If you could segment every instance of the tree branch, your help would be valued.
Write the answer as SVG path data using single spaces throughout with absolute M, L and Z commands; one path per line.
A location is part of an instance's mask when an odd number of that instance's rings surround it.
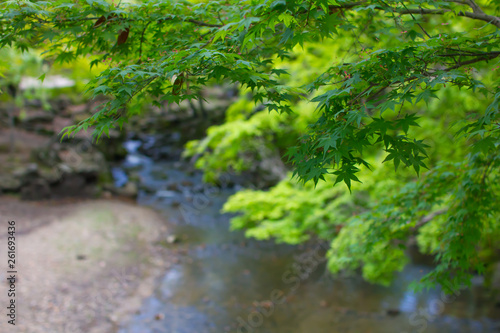
M 148 27 L 151 22 L 150 20 L 145 26 L 142 32 L 141 36 L 139 52 L 139 59 L 141 59 L 142 55 L 142 46 L 144 41 L 144 37 L 145 31 L 146 31 Z
M 500 52 L 492 52 L 491 54 L 481 57 L 476 58 L 468 61 L 458 63 L 454 66 L 444 69 L 444 71 L 447 71 L 459 68 L 463 66 L 478 62 L 485 60 L 491 60 L 499 56 L 500 56 Z
M 444 57 L 452 57 L 454 56 L 467 57 L 492 56 L 494 56 L 495 57 L 500 55 L 500 52 L 490 52 L 486 53 L 456 53 L 442 54 L 438 54 L 435 56 Z
M 485 14 L 483 10 L 478 6 L 474 0 L 469 0 L 467 1 L 469 5 L 473 10 L 474 13 L 483 14 Z
M 76 23 L 86 21 L 98 20 L 102 17 L 81 17 L 76 19 L 70 18 L 63 18 L 65 19 L 58 18 L 53 19 L 55 20 L 42 19 L 38 17 L 30 15 L 27 15 L 27 17 L 32 17 L 40 23 L 47 24 L 55 24 L 72 23 Z M 191 19 L 187 19 L 185 20 L 179 19 L 179 21 L 186 22 L 201 26 L 210 27 L 220 27 L 224 26 L 221 24 L 215 24 L 207 23 L 202 21 Z M 147 20 L 141 20 L 131 19 L 119 17 L 113 17 L 108 19 L 110 22 L 115 20 L 120 21 L 130 22 L 139 21 L 152 22 L 158 19 L 152 19 L 151 21 Z M 171 18 L 164 18 L 159 20 L 167 21 L 174 20 Z M 8 19 L 0 18 L 0 22 L 3 21 L 10 20 Z
M 496 16 L 490 15 L 485 14 L 482 10 L 473 0 L 461 1 L 449 1 L 451 2 L 462 3 L 460 4 L 469 5 L 473 10 L 473 12 L 466 12 L 460 11 L 456 14 L 459 16 L 466 17 L 487 22 L 494 25 L 500 29 L 500 18 Z M 449 9 L 426 9 L 420 8 L 418 9 L 395 9 L 395 13 L 396 12 L 402 15 L 420 14 L 423 15 L 443 15 L 446 13 L 453 11 Z M 366 3 L 368 1 L 359 1 L 357 2 L 347 3 L 340 5 L 333 5 L 329 6 L 329 10 L 330 14 L 334 13 L 337 9 L 351 9 L 357 7 Z M 375 9 L 380 10 L 385 10 L 381 7 L 375 7 Z
M 432 38 L 431 37 L 427 32 L 417 21 L 413 15 L 414 14 L 410 14 L 412 18 L 420 28 L 425 34 L 428 38 Z M 406 10 L 408 10 L 408 8 L 403 4 L 405 3 L 401 2 Z
M 200 21 L 192 19 L 184 20 L 187 22 L 193 23 L 193 24 L 201 26 L 210 27 L 221 27 L 224 25 L 218 24 L 213 24 L 207 23 Z
M 466 17 L 474 19 L 481 20 L 494 25 L 500 29 L 500 18 L 496 16 L 491 15 L 487 15 L 483 13 L 465 12 L 459 11 L 456 16 Z M 397 10 L 398 13 L 402 15 L 410 14 L 433 15 L 444 15 L 445 13 L 452 12 L 452 10 L 444 9 L 425 9 L 419 8 L 421 9 L 411 9 Z
M 458 3 L 464 5 L 466 5 L 470 6 L 470 2 L 469 4 L 468 0 L 444 0 L 445 2 L 449 2 Z
M 344 3 L 340 5 L 330 5 L 329 8 L 331 11 L 331 13 L 330 14 L 336 10 L 337 9 L 350 9 L 366 3 L 368 2 L 366 0 L 364 1 L 360 1 L 349 3 Z
M 413 228 L 413 230 L 415 230 L 419 228 L 429 222 L 433 220 L 435 217 L 443 214 L 446 213 L 447 209 L 441 209 L 437 211 L 436 211 L 425 216 L 420 219 Z

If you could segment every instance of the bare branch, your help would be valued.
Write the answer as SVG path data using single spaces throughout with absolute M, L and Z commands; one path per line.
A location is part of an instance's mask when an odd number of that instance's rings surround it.
M 470 2 L 469 4 L 468 0 L 444 0 L 445 2 L 449 2 L 458 3 L 464 5 L 470 6 Z
M 150 20 L 145 26 L 142 32 L 140 42 L 139 55 L 139 59 L 141 59 L 142 55 L 142 46 L 144 41 L 144 37 L 145 31 L 146 31 L 148 27 L 151 22 Z
M 454 57 L 452 56 L 466 57 L 493 56 L 495 57 L 500 55 L 500 52 L 496 52 L 480 53 L 472 53 L 469 52 L 465 53 L 454 53 L 442 54 L 438 54 L 435 56 L 444 57 Z
M 417 21 L 413 15 L 414 14 L 410 14 L 412 18 L 420 28 L 425 34 L 428 38 L 432 38 L 431 37 L 427 32 Z M 409 9 L 403 4 L 405 3 L 401 2 L 406 10 L 407 9 Z
M 414 231 L 427 223 L 431 221 L 436 217 L 445 213 L 446 213 L 447 209 L 441 209 L 437 211 L 436 211 L 425 216 L 420 220 L 419 220 L 413 228 Z
M 483 13 L 465 12 L 459 11 L 456 16 L 461 16 L 484 21 L 494 25 L 500 29 L 500 18 L 496 16 L 491 15 L 487 15 Z M 397 12 L 403 15 L 407 14 L 436 15 L 443 15 L 446 13 L 451 12 L 451 10 L 445 9 L 425 9 L 419 8 L 421 9 L 410 9 L 398 10 Z
M 459 11 L 457 14 L 458 16 L 467 17 L 472 19 L 481 20 L 489 23 L 494 25 L 500 29 L 500 17 L 485 14 L 479 6 L 472 0 L 468 0 L 460 1 L 461 0 L 451 1 L 449 2 L 454 2 L 470 6 L 473 10 L 473 12 L 467 12 Z M 425 9 L 421 8 L 417 9 L 408 9 L 395 9 L 394 11 L 402 15 L 410 15 L 414 14 L 429 15 L 443 15 L 446 13 L 453 11 L 449 9 Z M 359 2 L 346 3 L 339 5 L 333 5 L 329 7 L 330 14 L 334 12 L 339 9 L 350 9 L 367 3 L 367 1 L 357 1 Z M 375 9 L 380 10 L 385 10 L 381 7 L 375 7 Z
M 224 25 L 218 24 L 213 24 L 207 23 L 200 21 L 192 19 L 189 19 L 185 21 L 192 23 L 196 25 L 210 27 L 221 27 Z
M 467 1 L 471 8 L 472 8 L 474 13 L 482 14 L 486 14 L 484 12 L 474 0 L 469 0 Z
M 457 65 L 444 69 L 444 71 L 447 71 L 459 68 L 460 67 L 474 63 L 482 61 L 486 61 L 491 60 L 500 56 L 500 52 L 493 52 L 485 56 L 479 57 L 476 58 L 468 61 L 463 62 L 459 62 Z

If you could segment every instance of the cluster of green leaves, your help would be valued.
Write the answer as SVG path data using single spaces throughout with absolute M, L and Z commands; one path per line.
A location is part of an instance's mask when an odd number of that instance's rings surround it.
M 281 73 L 273 70 L 268 57 L 273 52 L 262 45 L 245 46 L 241 39 L 247 34 L 251 24 L 258 20 L 262 26 L 266 18 L 251 17 L 259 9 L 251 3 L 230 3 L 214 1 L 194 4 L 184 1 L 146 1 L 137 3 L 125 2 L 117 6 L 102 0 L 94 1 L 7 1 L 1 11 L 1 20 L 10 21 L 12 25 L 2 25 L 0 33 L 0 46 L 11 45 L 24 50 L 29 46 L 42 46 L 48 49 L 46 56 L 51 57 L 57 62 L 69 62 L 84 54 L 96 57 L 90 64 L 106 63 L 109 67 L 89 83 L 88 89 L 92 97 L 103 95 L 112 97 L 92 117 L 75 126 L 67 128 L 66 135 L 94 126 L 97 138 L 113 126 L 122 125 L 126 118 L 124 107 L 135 99 L 148 98 L 156 104 L 165 101 L 178 103 L 183 100 L 197 98 L 200 89 L 210 81 L 225 80 L 238 83 L 253 90 L 259 90 L 252 98 L 256 100 L 274 101 L 276 107 L 287 110 L 286 101 L 297 95 L 297 89 L 277 85 L 275 78 Z M 266 36 L 276 39 L 270 28 Z
M 258 145 L 281 149 L 289 146 L 288 138 L 301 137 L 287 153 L 294 175 L 305 183 L 304 187 L 283 183 L 245 203 L 241 194 L 232 198 L 225 209 L 242 211 L 243 215 L 234 222 L 236 227 L 251 227 L 250 236 L 273 237 L 293 243 L 304 240 L 311 233 L 333 240 L 329 256 L 331 270 L 362 267 L 367 278 L 387 282 L 390 270 L 402 268 L 405 259 L 402 247 L 407 238 L 416 235 L 425 249 L 437 255 L 440 264 L 425 280 L 433 283 L 449 279 L 466 280 L 472 271 L 482 271 L 475 249 L 498 228 L 498 197 L 499 103 L 500 81 L 495 74 L 500 62 L 500 6 L 496 1 L 450 0 L 398 0 L 356 1 L 348 0 L 202 1 L 198 2 L 149 0 L 121 2 L 117 5 L 101 0 L 73 1 L 38 1 L 14 0 L 4 2 L 0 12 L 0 20 L 10 22 L 0 26 L 0 45 L 25 49 L 29 46 L 45 47 L 47 56 L 63 63 L 90 54 L 93 65 L 103 64 L 107 67 L 88 85 L 91 96 L 104 95 L 109 98 L 92 117 L 66 130 L 67 135 L 93 126 L 97 137 L 128 119 L 127 106 L 141 101 L 178 103 L 198 97 L 203 86 L 220 81 L 239 83 L 248 96 L 229 112 L 227 124 L 210 130 L 207 139 L 189 145 L 189 153 L 202 155 L 198 165 L 207 169 L 208 179 L 229 168 L 245 170 L 240 147 L 258 151 Z M 310 180 L 322 191 L 321 179 L 330 183 L 344 182 L 351 191 L 352 182 L 365 181 L 360 187 L 369 194 L 348 219 L 340 208 L 343 196 L 325 190 L 315 203 Z M 380 178 L 368 176 L 367 169 L 385 170 L 389 161 L 401 176 L 411 168 L 419 175 L 425 167 L 432 170 L 417 182 L 407 178 L 408 186 L 395 185 L 385 192 L 377 188 Z M 311 66 L 293 58 L 294 54 L 313 53 L 321 45 L 332 47 L 330 57 L 323 55 L 324 63 Z M 265 113 L 246 106 L 251 101 L 283 116 L 265 119 Z M 447 118 L 462 109 L 460 123 L 450 132 Z M 450 148 L 433 149 L 449 135 L 457 139 L 445 141 L 461 152 L 449 152 Z M 302 66 L 307 74 L 296 80 L 294 66 Z M 453 100 L 472 100 L 470 108 Z M 274 193 L 275 206 L 264 204 Z M 317 114 L 310 113 L 309 105 L 317 106 Z M 436 96 L 448 102 L 436 105 Z M 358 197 L 355 193 L 350 202 L 355 203 Z M 336 217 L 346 218 L 340 224 Z
M 124 107 L 134 99 L 154 97 L 153 103 L 174 102 L 196 98 L 202 86 L 213 80 L 237 82 L 253 91 L 252 99 L 266 104 L 270 110 L 291 113 L 290 104 L 305 95 L 302 89 L 282 84 L 277 77 L 286 71 L 273 67 L 276 57 L 284 58 L 294 47 L 307 41 L 334 38 L 356 28 L 368 39 L 363 47 L 366 52 L 326 70 L 315 80 L 304 86 L 311 101 L 317 102 L 322 114 L 302 142 L 288 153 L 296 165 L 295 174 L 305 181 L 322 179 L 324 174 L 333 173 L 350 188 L 351 181 L 357 181 L 358 165 L 367 165 L 362 156 L 363 148 L 381 142 L 396 167 L 401 163 L 414 168 L 418 173 L 426 156 L 424 143 L 406 136 L 408 128 L 416 124 L 414 115 L 407 115 L 401 119 L 383 119 L 383 111 L 408 103 L 428 102 L 436 89 L 449 84 L 489 93 L 485 87 L 462 67 L 499 57 L 498 17 L 485 14 L 481 8 L 463 1 L 379 1 L 375 3 L 343 1 L 273 1 L 222 2 L 214 1 L 197 3 L 162 1 L 124 2 L 118 6 L 101 0 L 71 2 L 59 1 L 7 1 L 1 13 L 3 19 L 13 23 L 1 26 L 0 43 L 24 49 L 31 45 L 48 47 L 47 55 L 61 62 L 70 61 L 81 55 L 94 55 L 93 65 L 106 60 L 110 66 L 88 85 L 93 96 L 106 95 L 113 96 L 92 117 L 67 130 L 67 135 L 94 125 L 97 137 L 125 121 Z M 457 29 L 457 25 L 431 27 L 417 14 L 432 15 L 455 20 L 461 16 L 489 23 L 479 31 Z M 321 91 L 326 84 L 329 89 Z
M 401 108 L 405 102 L 415 105 L 422 101 L 427 104 L 434 95 L 438 88 L 451 84 L 460 88 L 466 88 L 491 98 L 498 87 L 492 91 L 486 88 L 483 83 L 465 71 L 456 69 L 459 65 L 451 59 L 449 65 L 445 59 L 449 51 L 457 48 L 470 50 L 477 49 L 477 41 L 463 37 L 466 33 L 456 33 L 447 36 L 448 42 L 442 46 L 444 38 L 439 36 L 419 42 L 408 42 L 404 47 L 372 52 L 371 57 L 354 64 L 336 66 L 329 75 L 325 75 L 311 84 L 312 88 L 329 83 L 345 74 L 339 87 L 328 91 L 314 98 L 322 111 L 322 117 L 314 124 L 312 132 L 303 138 L 302 144 L 293 148 L 289 153 L 297 166 L 295 173 L 305 181 L 312 179 L 316 182 L 326 173 L 331 173 L 332 165 L 337 176 L 336 182 L 343 181 L 350 187 L 350 180 L 359 181 L 355 175 L 358 171 L 357 165 L 367 165 L 363 157 L 363 148 L 380 143 L 385 151 L 389 153 L 386 160 L 393 160 L 396 170 L 401 162 L 406 166 L 412 166 L 418 175 L 421 167 L 426 167 L 423 161 L 427 156 L 426 151 L 427 146 L 421 141 L 408 136 L 408 131 L 411 126 L 418 126 L 416 114 L 398 115 L 392 118 L 382 117 L 386 111 Z M 485 36 L 485 44 L 498 48 L 499 39 L 496 32 Z M 485 51 L 470 57 L 474 60 L 486 53 L 490 57 L 497 57 L 499 53 Z M 492 104 L 488 109 L 493 110 L 497 107 Z M 437 63 L 444 68 L 436 68 Z M 433 64 L 432 70 L 427 69 Z
M 281 114 L 271 113 L 251 100 L 251 91 L 247 89 L 241 89 L 239 100 L 227 109 L 225 122 L 221 125 L 209 127 L 205 139 L 188 142 L 186 147 L 185 156 L 197 156 L 196 166 L 204 171 L 204 180 L 210 182 L 215 182 L 220 175 L 226 172 L 242 172 L 251 169 L 254 164 L 264 160 L 277 153 L 281 153 L 295 144 L 301 134 L 305 132 L 308 125 L 316 120 L 315 105 L 306 100 L 300 100 L 290 106 L 293 112 Z M 300 47 L 286 59 L 277 62 L 276 68 L 288 72 L 279 80 L 284 84 L 298 86 L 315 79 L 319 72 L 328 68 L 331 62 L 331 51 L 338 48 L 333 42 L 321 44 L 305 44 L 306 53 Z
M 386 284 L 392 280 L 394 270 L 401 270 L 408 261 L 405 250 L 409 240 L 416 238 L 421 251 L 436 256 L 437 268 L 425 278 L 419 287 L 445 282 L 443 286 L 449 286 L 449 281 L 465 283 L 472 272 L 483 272 L 485 260 L 489 260 L 489 253 L 498 251 L 498 245 L 493 241 L 500 233 L 500 213 L 498 207 L 500 192 L 498 180 L 498 153 L 486 155 L 480 152 L 469 154 L 467 139 L 454 136 L 449 123 L 458 123 L 472 110 L 488 106 L 489 100 L 481 101 L 466 92 L 455 89 L 448 89 L 437 92 L 438 99 L 432 101 L 426 109 L 419 112 L 426 115 L 412 134 L 423 138 L 430 143 L 428 164 L 431 170 L 415 181 L 413 173 L 408 169 L 401 169 L 395 174 L 387 163 L 382 163 L 385 156 L 372 149 L 369 158 L 372 171 L 363 168 L 361 178 L 364 182 L 354 187 L 352 195 L 346 188 L 331 185 L 336 175 L 326 176 L 326 182 L 320 182 L 315 186 L 310 182 L 302 184 L 287 178 L 269 191 L 246 190 L 231 197 L 224 207 L 226 212 L 240 212 L 239 216 L 232 219 L 232 227 L 238 229 L 245 228 L 248 236 L 263 239 L 274 238 L 279 241 L 296 244 L 314 236 L 331 242 L 331 249 L 327 255 L 331 271 L 362 269 L 363 275 L 369 281 Z M 462 106 L 448 112 L 447 117 L 443 117 L 441 109 L 455 105 Z

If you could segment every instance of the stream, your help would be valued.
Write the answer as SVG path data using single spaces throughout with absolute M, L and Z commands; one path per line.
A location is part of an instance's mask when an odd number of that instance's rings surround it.
M 457 290 L 457 295 L 446 298 L 438 289 L 416 294 L 408 288 L 409 283 L 429 271 L 431 267 L 411 263 L 397 276 L 390 288 L 369 284 L 357 275 L 334 277 L 325 272 L 325 264 L 320 262 L 302 275 L 293 269 L 299 267 L 304 254 L 314 253 L 319 245 L 309 244 L 298 246 L 280 245 L 272 242 L 247 239 L 241 231 L 229 231 L 230 215 L 219 212 L 226 199 L 239 187 L 223 186 L 219 188 L 203 184 L 201 172 L 195 171 L 186 163 L 173 158 L 158 162 L 142 154 L 140 149 L 153 142 L 155 138 L 150 138 L 151 142 L 135 140 L 124 142 L 129 155 L 124 162 L 112 170 L 116 184 L 124 185 L 132 172 L 140 181 L 138 201 L 141 205 L 153 207 L 169 221 L 169 235 L 166 235 L 165 245 L 182 254 L 178 263 L 171 267 L 158 282 L 154 294 L 144 300 L 140 311 L 131 320 L 120 327 L 119 333 L 191 333 L 216 332 L 295 333 L 358 332 L 362 333 L 459 332 L 500 332 L 500 308 L 483 301 L 485 296 L 478 279 L 470 290 Z M 279 304 L 273 304 L 270 299 L 280 299 Z

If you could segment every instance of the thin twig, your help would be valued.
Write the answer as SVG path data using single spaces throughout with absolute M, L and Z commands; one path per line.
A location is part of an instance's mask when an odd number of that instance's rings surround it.
M 413 14 L 410 13 L 410 14 L 412 18 L 415 22 L 420 28 L 428 38 L 432 38 L 431 37 L 427 32 L 417 21 L 413 15 Z M 401 1 L 401 4 L 405 7 L 403 8 L 408 9 L 405 4 Z
M 486 53 L 458 53 L 440 54 L 436 54 L 436 56 L 442 57 L 461 56 L 465 57 L 484 56 L 496 56 L 500 55 L 500 52 L 490 52 Z
M 141 37 L 139 52 L 139 59 L 141 59 L 142 55 L 142 46 L 143 44 L 145 31 L 146 31 L 148 27 L 151 22 L 150 20 L 145 26 L 142 32 Z
M 367 92 L 377 84 L 370 83 L 369 87 L 368 87 L 361 92 L 359 94 L 349 101 L 350 106 L 351 105 L 359 98 Z
M 310 2 L 308 11 L 307 16 L 304 27 L 306 27 L 308 24 L 310 13 L 312 6 L 312 5 L 313 4 L 311 0 Z
M 222 19 L 220 15 L 220 11 L 221 10 L 217 11 L 218 19 L 221 23 L 223 25 L 225 25 L 225 23 Z

